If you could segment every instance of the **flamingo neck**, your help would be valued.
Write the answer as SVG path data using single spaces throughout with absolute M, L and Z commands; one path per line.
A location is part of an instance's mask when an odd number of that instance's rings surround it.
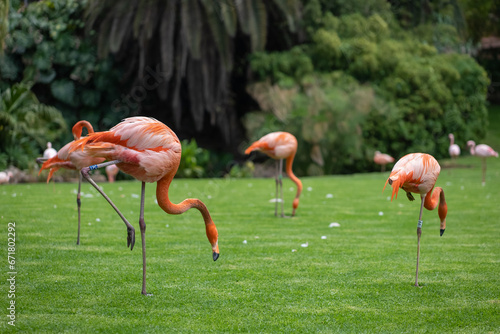
M 81 133 L 82 135 L 83 128 L 86 128 L 88 133 L 89 134 L 94 132 L 92 125 L 87 121 L 83 120 L 78 122 L 73 126 L 72 131 L 72 133 L 74 137 L 75 140 L 77 140 L 81 138 Z
M 201 200 L 192 198 L 186 199 L 177 204 L 171 202 L 168 194 L 169 188 L 175 174 L 175 173 L 168 174 L 157 182 L 156 196 L 157 198 L 158 204 L 166 213 L 175 215 L 184 213 L 185 212 L 192 208 L 196 209 L 201 213 L 205 223 L 207 236 L 211 244 L 215 246 L 218 240 L 218 235 L 217 230 L 208 210 L 204 203 Z
M 443 189 L 440 187 L 436 187 L 432 193 L 432 190 L 427 194 L 425 200 L 424 205 L 426 209 L 430 210 L 434 210 L 439 204 L 438 213 L 440 218 L 441 224 L 441 230 L 444 230 L 446 226 L 447 204 L 445 198 Z
M 297 188 L 297 192 L 295 198 L 293 202 L 293 207 L 295 210 L 298 206 L 299 202 L 299 198 L 303 188 L 302 183 L 294 174 L 292 170 L 292 166 L 295 154 L 292 155 L 286 159 L 286 172 L 289 178 L 296 184 Z

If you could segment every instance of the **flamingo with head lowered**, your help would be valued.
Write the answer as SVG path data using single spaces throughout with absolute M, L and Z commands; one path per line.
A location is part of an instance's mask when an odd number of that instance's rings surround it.
M 253 143 L 245 150 L 245 154 L 249 154 L 253 151 L 261 151 L 270 157 L 276 160 L 276 174 L 275 178 L 276 184 L 276 195 L 275 199 L 278 200 L 278 186 L 281 190 L 280 201 L 281 199 L 281 217 L 284 217 L 283 206 L 283 190 L 282 179 L 283 159 L 286 159 L 286 172 L 289 177 L 297 186 L 297 190 L 295 198 L 292 205 L 293 209 L 292 216 L 294 216 L 299 204 L 299 199 L 302 189 L 302 183 L 294 174 L 292 170 L 293 161 L 297 151 L 297 140 L 293 135 L 287 132 L 273 132 L 264 136 L 257 141 Z M 278 203 L 276 200 L 275 205 L 275 216 L 277 216 L 277 209 Z
M 393 187 L 391 201 L 397 195 L 400 188 L 406 192 L 407 197 L 410 201 L 414 201 L 413 193 L 420 194 L 421 202 L 420 213 L 417 228 L 417 235 L 418 239 L 417 248 L 417 260 L 415 286 L 418 286 L 418 276 L 422 219 L 423 208 L 430 210 L 434 210 L 439 205 L 438 213 L 440 218 L 440 235 L 442 236 L 445 230 L 446 226 L 447 205 L 446 203 L 443 189 L 439 187 L 434 188 L 437 179 L 440 172 L 440 167 L 435 158 L 428 154 L 420 153 L 414 153 L 403 156 L 394 166 L 385 184 L 384 189 L 388 183 Z
M 143 264 L 142 294 L 147 295 L 146 288 L 146 246 L 145 235 L 146 227 L 144 216 L 145 182 L 157 182 L 156 197 L 159 205 L 167 214 L 181 214 L 192 208 L 199 210 L 205 222 L 206 235 L 211 245 L 213 261 L 219 258 L 218 231 L 205 204 L 199 199 L 186 199 L 178 204 L 172 203 L 169 198 L 169 187 L 178 169 L 181 157 L 181 144 L 175 133 L 164 124 L 154 119 L 146 117 L 130 117 L 115 126 L 108 131 L 93 133 L 69 144 L 68 155 L 78 153 L 108 161 L 80 169 L 82 176 L 97 189 L 115 210 L 127 227 L 127 246 L 133 249 L 135 242 L 135 230 L 111 200 L 90 176 L 89 171 L 115 164 L 123 172 L 132 176 L 142 182 L 141 195 L 139 224 L 141 232 Z
M 475 142 L 472 140 L 468 140 L 467 144 L 470 149 L 470 154 L 474 156 L 480 157 L 482 160 L 482 183 L 483 187 L 485 185 L 486 165 L 486 158 L 491 157 L 497 157 L 498 159 L 498 152 L 494 151 L 491 147 L 485 144 L 480 144 L 476 146 Z
M 54 156 L 47 159 L 44 153 L 44 158 L 38 158 L 37 163 L 43 163 L 42 167 L 39 172 L 39 175 L 43 169 L 50 169 L 47 179 L 47 184 L 55 172 L 61 168 L 76 170 L 80 170 L 84 167 L 105 161 L 103 158 L 99 158 L 91 157 L 80 152 L 70 153 L 68 152 L 71 142 L 62 148 Z M 92 125 L 88 121 L 82 120 L 73 125 L 72 132 L 75 141 L 80 139 L 84 128 L 87 129 L 88 135 L 94 132 Z M 80 243 L 81 207 L 81 187 L 82 177 L 80 173 L 79 178 L 77 197 L 78 223 L 77 242 L 78 246 Z

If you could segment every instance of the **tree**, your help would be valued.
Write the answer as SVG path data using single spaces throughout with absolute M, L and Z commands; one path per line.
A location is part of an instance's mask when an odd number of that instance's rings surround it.
M 149 97 L 148 92 L 154 88 L 164 109 L 154 111 L 153 115 L 162 120 L 172 120 L 174 128 L 180 128 L 183 118 L 191 118 L 198 133 L 208 125 L 218 128 L 226 144 L 238 136 L 238 113 L 234 108 L 232 76 L 235 70 L 245 73 L 245 69 L 235 62 L 236 55 L 244 57 L 240 49 L 244 48 L 247 52 L 264 50 L 267 40 L 269 16 L 279 12 L 282 19 L 287 22 L 280 42 L 286 41 L 287 31 L 295 31 L 300 0 L 276 0 L 269 2 L 262 0 L 185 0 L 181 1 L 133 0 L 116 1 L 112 0 L 91 0 L 87 13 L 87 28 L 90 33 L 94 28 L 97 32 L 99 55 L 103 57 L 111 53 L 126 67 L 129 76 L 135 76 L 130 85 L 130 94 L 113 104 L 113 108 L 131 113 Z M 249 45 L 237 45 L 242 36 L 249 36 Z
M 66 123 L 60 112 L 53 107 L 41 104 L 31 90 L 31 84 L 22 83 L 18 83 L 0 93 L 0 169 L 4 169 L 11 164 L 21 168 L 33 167 L 40 148 L 46 147 L 46 143 L 62 135 L 67 129 Z

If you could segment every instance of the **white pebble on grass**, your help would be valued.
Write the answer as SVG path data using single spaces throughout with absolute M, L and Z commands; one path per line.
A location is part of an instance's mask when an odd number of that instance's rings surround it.
M 329 224 L 330 229 L 332 227 L 339 227 L 340 225 L 340 224 L 336 222 L 333 222 Z
M 333 198 L 333 194 L 328 194 L 327 193 L 326 198 Z
M 101 221 L 100 218 L 96 218 L 96 222 L 100 222 Z
M 305 247 L 304 248 L 308 247 L 308 242 L 301 244 L 301 247 Z
M 321 239 L 323 239 L 323 240 L 328 238 L 326 237 L 328 236 L 322 236 Z
M 247 244 L 247 240 L 243 240 L 243 244 Z
M 379 211 L 378 215 L 381 216 L 383 216 L 385 214 L 381 211 Z

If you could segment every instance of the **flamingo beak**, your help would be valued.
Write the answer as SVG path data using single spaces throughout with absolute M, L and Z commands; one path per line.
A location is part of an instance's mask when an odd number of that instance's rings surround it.
M 219 248 L 217 243 L 215 247 L 213 247 L 213 260 L 216 261 L 219 257 Z
M 444 234 L 445 230 L 446 229 L 440 229 L 440 236 L 442 236 Z

